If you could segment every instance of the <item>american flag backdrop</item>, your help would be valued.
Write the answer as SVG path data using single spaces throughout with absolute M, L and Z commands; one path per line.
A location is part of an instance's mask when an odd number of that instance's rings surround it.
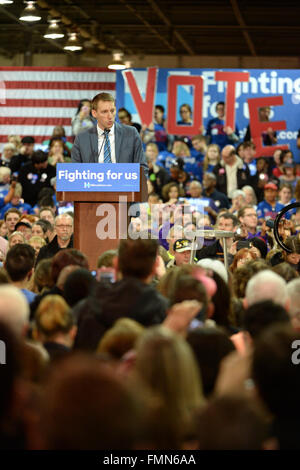
M 116 73 L 105 68 L 61 67 L 0 67 L 0 151 L 7 140 L 7 136 L 13 134 L 23 136 L 28 135 L 33 136 L 38 144 L 46 140 L 51 136 L 53 129 L 56 125 L 62 125 L 65 129 L 68 140 L 72 141 L 71 119 L 76 113 L 78 104 L 81 99 L 91 99 L 98 93 L 104 91 L 115 95 Z

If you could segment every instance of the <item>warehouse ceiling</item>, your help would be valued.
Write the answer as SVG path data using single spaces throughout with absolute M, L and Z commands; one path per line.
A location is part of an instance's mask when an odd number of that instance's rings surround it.
M 0 54 L 11 57 L 19 53 L 66 53 L 63 49 L 65 39 L 53 41 L 44 39 L 43 35 L 47 29 L 49 15 L 59 17 L 65 33 L 73 31 L 78 31 L 85 48 L 79 53 L 110 53 L 117 50 L 123 51 L 125 55 L 176 55 L 245 56 L 299 56 L 300 32 L 300 1 L 218 0 L 203 1 L 199 0 L 69 0 L 38 0 L 36 4 L 42 15 L 42 20 L 34 24 L 25 24 L 17 19 L 25 5 L 21 0 L 14 0 L 13 4 L 0 6 Z

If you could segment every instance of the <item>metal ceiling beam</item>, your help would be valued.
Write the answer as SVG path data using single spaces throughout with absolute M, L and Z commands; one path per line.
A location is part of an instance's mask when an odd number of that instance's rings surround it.
M 101 51 L 107 49 L 107 46 L 95 36 L 94 36 L 88 31 L 84 28 L 81 27 L 75 23 L 68 17 L 64 15 L 58 10 L 52 7 L 52 5 L 43 0 L 37 0 L 37 4 L 42 8 L 48 10 L 49 15 L 55 18 L 59 18 L 64 25 L 71 30 L 73 28 L 78 30 L 81 36 L 85 39 L 91 40 Z
M 251 53 L 253 56 L 257 56 L 257 55 L 254 44 L 247 30 L 247 26 L 244 20 L 238 5 L 237 0 L 230 0 L 231 5 L 235 16 L 240 26 L 241 26 L 243 35 Z
M 13 20 L 21 25 L 25 31 L 29 32 L 29 33 L 33 31 L 37 33 L 43 40 L 49 43 L 53 46 L 59 49 L 64 51 L 65 54 L 66 53 L 73 56 L 73 53 L 69 51 L 66 51 L 63 48 L 63 46 L 53 40 L 45 38 L 43 36 L 39 30 L 35 27 L 31 25 L 29 26 L 28 26 L 22 21 L 17 17 L 11 13 L 6 9 L 0 6 L 0 13 L 2 13 Z
M 157 14 L 164 22 L 169 28 L 173 28 L 173 33 L 176 38 L 190 55 L 194 55 L 194 52 L 187 42 L 172 24 L 159 7 L 154 0 L 148 0 L 148 2 Z
M 174 53 L 176 53 L 176 48 L 163 36 L 146 20 L 145 20 L 143 16 L 139 14 L 137 10 L 130 5 L 124 0 L 119 0 L 123 5 L 141 21 L 147 28 L 165 44 L 168 48 L 168 49 Z

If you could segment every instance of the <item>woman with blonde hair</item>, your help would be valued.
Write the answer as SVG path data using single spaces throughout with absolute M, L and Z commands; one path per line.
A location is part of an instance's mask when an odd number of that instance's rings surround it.
M 216 144 L 212 144 L 208 145 L 206 154 L 203 161 L 203 171 L 206 172 L 212 172 L 214 167 L 221 161 L 220 149 L 218 145 Z
M 141 337 L 145 330 L 145 328 L 139 323 L 132 319 L 128 318 L 121 318 L 115 322 L 112 328 L 109 329 L 103 336 L 98 344 L 97 353 L 105 353 L 109 354 L 113 358 L 119 360 L 129 351 L 134 348 L 137 340 Z
M 33 331 L 33 335 L 35 339 L 41 342 L 48 353 L 51 359 L 55 359 L 71 351 L 77 330 L 70 308 L 64 299 L 58 295 L 46 295 L 41 301 L 35 313 L 35 326 Z
M 138 383 L 145 389 L 145 393 L 149 392 L 149 403 L 152 404 L 154 432 L 153 438 L 162 441 L 154 443 L 159 446 L 180 449 L 185 441 L 193 437 L 193 423 L 194 415 L 204 403 L 201 380 L 195 358 L 190 347 L 182 337 L 163 327 L 159 326 L 147 329 L 137 343 L 136 352 L 135 372 Z

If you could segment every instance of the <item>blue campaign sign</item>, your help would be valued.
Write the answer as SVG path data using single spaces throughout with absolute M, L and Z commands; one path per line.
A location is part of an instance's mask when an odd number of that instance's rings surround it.
M 257 98 L 279 96 L 283 96 L 283 106 L 274 106 L 271 112 L 270 121 L 286 121 L 286 130 L 277 131 L 278 144 L 288 144 L 293 152 L 295 161 L 300 161 L 300 152 L 296 144 L 297 137 L 300 126 L 300 70 L 268 69 L 223 69 L 221 71 L 242 72 L 248 72 L 250 76 L 249 82 L 237 82 L 236 87 L 236 98 L 235 102 L 236 112 L 236 123 L 238 127 L 241 141 L 243 140 L 249 120 L 248 103 L 248 98 Z M 198 75 L 203 77 L 204 81 L 203 112 L 203 122 L 205 129 L 209 120 L 216 117 L 216 102 L 226 100 L 226 83 L 222 81 L 216 81 L 214 77 L 215 72 L 222 69 L 201 68 L 185 69 L 173 69 L 159 68 L 158 71 L 155 104 L 163 105 L 167 112 L 167 78 L 172 75 L 191 76 Z M 140 118 L 131 95 L 128 84 L 121 72 L 117 72 L 116 92 L 118 107 L 125 107 L 132 115 L 132 122 L 140 122 Z M 180 120 L 179 109 L 180 105 L 186 103 L 193 107 L 194 91 L 194 86 L 178 86 L 177 107 L 177 120 Z M 144 100 L 147 82 L 147 69 L 132 69 L 140 93 Z
M 76 163 L 59 163 L 57 166 L 56 178 L 57 176 L 56 187 L 57 191 L 81 191 L 98 192 L 140 192 L 140 165 L 136 163 L 126 164 Z

